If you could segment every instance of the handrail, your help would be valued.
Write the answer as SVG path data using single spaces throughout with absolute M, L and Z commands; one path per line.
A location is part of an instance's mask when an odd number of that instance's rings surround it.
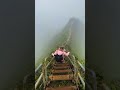
M 77 73 L 79 78 L 80 78 L 82 85 L 83 83 L 83 88 L 85 88 L 85 83 L 81 75 L 80 74 L 79 70 L 78 73 Z M 85 69 L 79 61 L 75 62 L 78 63 L 84 72 L 85 72 Z M 68 57 L 68 58 L 72 64 L 73 65 L 74 65 L 73 62 L 72 62 L 70 57 Z M 74 59 L 75 61 L 75 57 L 76 56 L 72 55 Z M 79 67 L 75 66 L 73 67 L 77 68 Z
M 68 58 L 72 64 L 73 65 L 74 65 L 69 56 Z
M 39 64 L 39 66 L 35 69 L 35 73 L 39 70 L 42 65 L 43 64 Z M 48 57 L 45 58 L 45 59 L 46 60 Z
M 43 64 L 39 64 L 39 66 L 35 69 L 35 73 L 39 70 L 42 65 Z
M 41 79 L 42 79 L 43 75 L 43 73 L 41 73 L 41 74 L 37 80 L 36 84 L 35 82 L 35 90 L 36 90 L 36 88 L 37 88 L 39 84 Z M 52 61 L 54 57 L 53 57 L 49 63 L 47 64 L 45 68 L 47 68 L 50 64 Z M 44 61 L 46 61 L 48 57 L 44 59 L 46 60 Z M 41 63 L 41 65 L 42 65 L 42 64 Z
M 84 72 L 85 72 L 85 69 L 82 64 L 78 61 L 77 60 L 78 63 L 81 67 Z
M 78 71 L 78 75 L 83 85 L 83 88 L 85 88 L 85 83 L 79 72 Z
M 36 88 L 38 87 L 38 83 L 39 85 L 41 78 L 42 80 L 43 74 L 42 72 L 36 83 L 35 84 L 35 90 L 36 90 Z
M 85 69 L 82 64 L 78 61 L 77 62 L 80 66 L 85 73 Z M 74 59 L 76 58 L 74 57 L 76 56 L 72 55 Z
M 54 58 L 55 57 L 53 57 L 50 62 L 46 65 L 46 69 L 48 67 Z

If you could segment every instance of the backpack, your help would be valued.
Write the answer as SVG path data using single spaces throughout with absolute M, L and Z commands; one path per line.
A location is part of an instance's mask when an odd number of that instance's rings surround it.
M 57 62 L 61 62 L 62 59 L 63 61 L 63 55 L 60 55 L 56 54 L 58 55 L 54 55 Z

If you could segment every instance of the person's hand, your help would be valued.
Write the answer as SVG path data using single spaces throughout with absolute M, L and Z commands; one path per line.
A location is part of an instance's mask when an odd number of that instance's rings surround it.
M 52 52 L 52 57 L 54 57 L 54 54 Z
M 70 52 L 66 52 L 69 54 L 70 54 Z

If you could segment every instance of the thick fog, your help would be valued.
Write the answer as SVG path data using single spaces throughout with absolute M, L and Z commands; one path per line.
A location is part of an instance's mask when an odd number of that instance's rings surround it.
M 48 45 L 51 41 L 53 37 L 54 36 L 61 31 L 68 22 L 71 17 L 73 17 L 78 18 L 84 25 L 85 21 L 85 1 L 83 0 L 35 0 L 35 62 L 37 62 L 42 56 L 45 52 L 46 48 L 48 48 Z

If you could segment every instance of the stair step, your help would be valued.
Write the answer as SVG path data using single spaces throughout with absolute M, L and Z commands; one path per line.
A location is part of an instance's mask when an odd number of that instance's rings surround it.
M 67 73 L 68 72 L 69 73 L 73 71 L 70 69 L 66 69 L 64 70 L 52 70 L 50 71 L 54 74 L 55 73 Z
M 58 87 L 54 88 L 50 87 L 47 87 L 46 90 L 77 90 L 77 87 L 75 86 L 66 86 L 64 87 Z
M 56 66 L 69 66 L 71 64 L 65 63 L 61 63 L 57 64 L 53 64 Z
M 73 74 L 68 74 L 66 75 L 53 75 L 49 76 L 49 78 L 51 81 L 60 80 L 72 80 L 73 78 Z
M 53 66 L 54 69 L 66 69 L 70 68 L 70 66 Z

